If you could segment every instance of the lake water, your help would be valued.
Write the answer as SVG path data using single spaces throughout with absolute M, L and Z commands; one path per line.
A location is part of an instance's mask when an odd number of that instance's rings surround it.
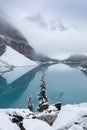
M 26 108 L 27 101 L 29 96 L 32 95 L 33 102 L 35 109 L 37 105 L 38 104 L 37 95 L 39 91 L 39 88 L 42 70 L 44 67 L 46 76 L 45 77 L 47 85 L 47 93 L 49 98 L 49 102 L 52 103 L 60 102 L 63 104 L 71 104 L 78 103 L 87 102 L 87 74 L 81 71 L 74 66 L 73 65 L 67 66 L 69 65 L 59 64 L 55 64 L 53 65 L 45 65 L 37 67 L 31 70 L 30 71 L 29 67 L 21 67 L 17 68 L 12 72 L 6 74 L 1 77 L 0 78 L 0 108 L 7 108 L 14 107 L 18 108 L 20 106 L 24 108 Z

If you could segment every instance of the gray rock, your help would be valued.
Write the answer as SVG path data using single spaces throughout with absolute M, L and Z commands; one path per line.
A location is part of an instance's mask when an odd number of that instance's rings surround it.
M 46 115 L 37 117 L 37 119 L 43 120 L 44 121 L 50 125 L 52 126 L 52 125 L 56 119 L 57 118 L 57 114 L 53 115 Z

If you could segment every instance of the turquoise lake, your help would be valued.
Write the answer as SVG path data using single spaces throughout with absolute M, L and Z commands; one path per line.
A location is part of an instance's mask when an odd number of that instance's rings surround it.
M 57 102 L 61 102 L 63 104 L 73 104 L 78 103 L 87 102 L 87 73 L 85 72 L 80 71 L 77 67 L 71 64 L 69 67 L 69 65 L 59 64 L 54 64 L 52 65 L 42 65 L 30 70 L 29 67 L 20 67 L 13 71 L 3 75 L 4 76 L 0 77 L 0 108 L 18 108 L 20 105 L 22 108 L 26 108 L 26 106 L 28 99 L 29 96 L 32 96 L 33 103 L 35 108 L 37 107 L 38 103 L 37 97 L 39 90 L 40 81 L 43 67 L 45 71 L 45 76 L 47 87 L 47 92 L 50 105 L 51 103 L 53 104 Z

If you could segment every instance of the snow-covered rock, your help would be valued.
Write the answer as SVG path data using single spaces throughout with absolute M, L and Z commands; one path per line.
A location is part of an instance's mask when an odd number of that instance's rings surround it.
M 30 109 L 14 109 L 8 108 L 10 109 L 0 109 L 0 113 L 3 113 L 7 115 L 13 116 L 14 115 L 18 115 L 23 117 L 24 118 L 28 117 L 27 116 L 27 115 L 32 114 L 34 113 L 28 110 Z M 4 117 L 3 116 L 3 118 L 4 118 Z
M 22 123 L 23 127 L 27 130 L 87 130 L 87 103 L 81 103 L 83 104 L 75 105 L 67 105 L 63 106 L 59 113 L 58 112 L 58 116 L 56 120 L 53 124 L 53 126 L 49 126 L 46 122 L 33 118 L 33 117 L 38 116 L 42 116 L 42 115 L 44 116 L 48 114 L 44 111 L 43 113 L 35 113 L 31 112 L 27 109 L 0 109 L 0 130 L 20 130 L 20 128 L 19 124 Z M 15 119 L 18 117 L 22 117 L 22 121 L 19 120 L 18 124 L 17 122 L 16 124 Z M 52 109 L 53 113 L 50 114 L 54 116 L 54 112 L 56 113 L 55 108 L 54 109 L 51 105 L 50 109 L 51 111 Z M 14 122 L 13 120 L 14 118 Z
M 9 116 L 6 114 L 2 112 L 2 114 L 0 111 L 0 130 L 20 130 L 20 129 L 17 125 L 12 123 Z
M 86 61 L 82 63 L 79 68 L 84 71 L 87 71 L 87 61 Z
M 53 128 L 43 121 L 36 119 L 24 119 L 23 121 L 23 125 L 26 130 L 54 130 L 54 128 Z
M 63 106 L 61 110 L 58 115 L 58 116 L 53 125 L 53 129 L 54 128 L 58 130 L 84 130 L 84 128 L 87 129 L 87 103 L 82 103 L 84 104 L 74 105 L 67 105 Z
M 56 130 L 50 126 L 45 122 L 37 119 L 28 119 L 27 116 L 28 115 L 30 114 L 33 115 L 33 113 L 27 109 L 0 109 L 0 130 L 20 130 L 20 128 L 19 124 L 18 124 L 14 122 L 13 121 L 12 119 L 17 116 L 22 116 L 24 118 L 22 124 L 23 122 L 23 127 L 27 130 Z M 3 123 L 4 121 L 4 125 Z
M 23 55 L 18 52 L 9 46 L 6 46 L 6 50 L 4 54 L 0 57 L 0 59 L 6 62 L 11 65 L 16 66 L 35 66 L 38 64 L 34 61 L 30 60 Z

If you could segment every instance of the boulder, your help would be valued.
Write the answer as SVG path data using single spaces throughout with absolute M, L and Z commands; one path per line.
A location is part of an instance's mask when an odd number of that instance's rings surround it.
M 61 103 L 57 103 L 53 105 L 58 109 L 56 110 L 61 110 Z
M 43 112 L 43 111 L 48 109 L 49 107 L 49 105 L 47 104 L 43 104 L 39 109 L 38 107 L 38 112 Z
M 57 114 L 53 115 L 52 115 L 48 114 L 50 115 L 46 115 L 42 116 L 44 115 L 37 117 L 37 119 L 44 121 L 50 125 L 51 126 L 52 126 L 57 117 Z

